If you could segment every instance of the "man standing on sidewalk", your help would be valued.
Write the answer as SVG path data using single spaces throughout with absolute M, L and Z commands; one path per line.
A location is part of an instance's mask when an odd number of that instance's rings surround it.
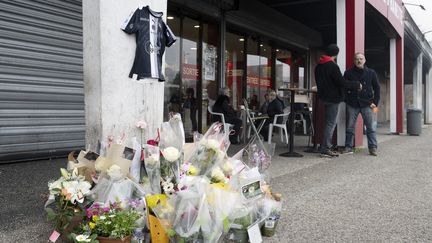
M 331 146 L 331 141 L 336 124 L 338 113 L 338 109 L 339 105 L 344 99 L 345 88 L 350 89 L 357 89 L 361 90 L 361 84 L 357 81 L 345 81 L 339 67 L 335 62 L 335 60 L 339 52 L 339 48 L 336 44 L 332 44 L 327 47 L 324 55 L 320 58 L 319 63 L 315 69 L 315 74 L 318 98 L 324 103 L 325 109 L 325 124 L 323 138 L 320 149 L 321 157 L 335 157 L 339 154 L 330 150 Z
M 346 106 L 347 116 L 346 141 L 345 148 L 343 153 L 352 153 L 355 127 L 359 112 L 362 116 L 366 127 L 369 153 L 374 156 L 377 156 L 377 149 L 376 128 L 373 124 L 373 110 L 377 108 L 378 103 L 380 99 L 380 86 L 375 71 L 365 66 L 366 59 L 363 53 L 358 52 L 354 54 L 354 67 L 345 71 L 344 76 L 345 80 L 359 81 L 363 87 L 361 91 L 353 90 L 348 90 L 346 96 L 347 108 Z

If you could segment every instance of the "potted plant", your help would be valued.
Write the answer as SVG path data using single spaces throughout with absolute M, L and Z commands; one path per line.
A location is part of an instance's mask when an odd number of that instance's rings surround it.
M 250 240 L 249 239 L 247 229 L 253 222 L 253 219 L 250 208 L 246 206 L 243 206 L 234 211 L 232 218 L 234 219 L 230 230 L 233 234 L 233 239 L 234 237 L 235 242 L 246 243 Z
M 132 233 L 137 226 L 137 222 L 142 216 L 132 207 L 122 208 L 120 203 L 113 203 L 106 207 L 97 203 L 96 203 L 86 210 L 86 213 L 88 220 L 82 227 L 83 234 L 88 235 L 97 235 L 96 239 L 101 243 L 130 243 Z

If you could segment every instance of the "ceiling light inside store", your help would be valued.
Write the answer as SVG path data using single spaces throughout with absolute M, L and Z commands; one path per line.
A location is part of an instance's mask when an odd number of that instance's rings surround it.
M 244 38 L 240 38 L 239 41 L 242 42 L 244 41 Z
M 193 50 L 197 50 L 197 48 L 196 47 L 192 47 L 189 49 Z
M 276 52 L 279 52 L 281 50 L 277 49 L 276 48 Z
M 194 28 L 200 28 L 200 26 L 198 25 L 194 25 Z
M 174 17 L 172 16 L 167 16 L 167 19 L 170 20 L 174 19 Z
M 260 47 L 263 47 L 263 44 L 260 44 Z

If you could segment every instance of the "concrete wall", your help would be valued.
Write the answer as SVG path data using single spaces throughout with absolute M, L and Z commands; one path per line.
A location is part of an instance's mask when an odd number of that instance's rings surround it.
M 126 138 L 126 145 L 131 146 L 131 138 L 135 136 L 140 137 L 140 131 L 135 125 L 138 120 L 144 119 L 149 125 L 147 136 L 155 137 L 156 129 L 161 124 L 163 117 L 163 101 L 164 83 L 159 83 L 156 79 L 135 80 L 128 77 L 135 55 L 135 35 L 129 35 L 123 32 L 120 27 L 124 20 L 139 7 L 149 5 L 152 10 L 166 13 L 167 5 L 167 0 L 130 0 L 126 1 L 110 0 L 83 0 L 83 26 L 84 60 L 85 103 L 86 123 L 86 145 L 90 145 L 92 149 L 96 149 L 97 140 L 105 141 L 109 135 L 113 135 L 116 139 L 124 134 Z

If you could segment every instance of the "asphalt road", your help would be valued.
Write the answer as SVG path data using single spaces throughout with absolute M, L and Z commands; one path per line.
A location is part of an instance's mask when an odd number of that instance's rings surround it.
M 308 154 L 302 158 L 284 158 L 275 156 L 269 172 L 274 190 L 283 194 L 284 205 L 282 218 L 279 222 L 275 236 L 268 238 L 264 238 L 264 242 L 432 242 L 432 127 L 425 127 L 421 136 L 385 135 L 380 140 L 378 157 L 369 156 L 366 150 L 332 159 L 319 158 L 316 154 Z M 0 242 L 46 242 L 51 229 L 43 209 L 44 202 L 40 194 L 47 193 L 47 181 L 59 176 L 59 168 L 65 166 L 66 159 L 37 161 L 17 164 L 0 165 Z M 276 154 L 285 150 L 286 146 L 277 148 Z

